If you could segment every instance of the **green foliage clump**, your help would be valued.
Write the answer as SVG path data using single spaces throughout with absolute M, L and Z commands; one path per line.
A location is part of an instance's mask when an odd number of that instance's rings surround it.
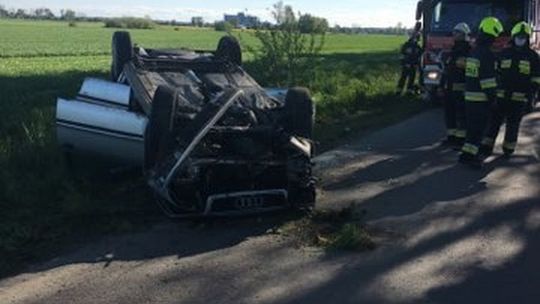
M 273 16 L 277 25 L 269 29 L 262 29 L 254 31 L 254 36 L 259 42 L 258 47 L 247 46 L 247 50 L 253 55 L 257 64 L 257 74 L 275 84 L 292 86 L 298 82 L 298 78 L 302 71 L 308 69 L 311 62 L 322 50 L 325 43 L 326 31 L 318 32 L 312 31 L 309 35 L 302 32 L 299 20 L 302 16 L 297 16 L 293 11 L 292 7 L 280 2 L 274 5 Z
M 153 29 L 157 26 L 151 19 L 147 18 L 124 17 L 122 18 L 114 18 L 105 20 L 105 28 L 115 28 L 136 29 Z
M 300 16 L 298 21 L 299 25 L 300 32 L 304 34 L 310 34 L 314 33 L 317 34 L 321 34 L 326 33 L 329 29 L 329 25 L 327 20 L 323 18 L 313 16 L 309 14 L 305 14 Z
M 231 33 L 234 27 L 230 22 L 223 21 L 219 21 L 215 23 L 214 26 L 215 31 Z

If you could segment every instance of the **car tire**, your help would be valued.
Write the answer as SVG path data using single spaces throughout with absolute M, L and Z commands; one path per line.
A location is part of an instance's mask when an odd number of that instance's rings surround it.
M 133 58 L 134 54 L 133 46 L 131 40 L 129 32 L 122 31 L 118 31 L 113 34 L 112 43 L 112 59 L 111 74 L 112 80 L 116 82 L 119 78 L 123 71 L 125 64 L 129 62 Z
M 316 201 L 316 190 L 314 186 L 311 186 L 306 188 L 294 187 L 289 188 L 289 192 L 288 193 L 292 208 L 301 211 L 307 211 L 311 210 L 315 207 Z
M 237 39 L 231 36 L 224 36 L 219 41 L 215 55 L 217 59 L 222 60 L 228 61 L 240 66 L 242 65 L 242 52 L 241 47 Z
M 296 87 L 288 90 L 285 100 L 285 130 L 292 135 L 297 135 L 309 139 L 313 139 L 313 132 L 315 109 L 309 90 L 305 88 Z
M 165 86 L 159 86 L 155 93 L 152 103 L 152 108 L 145 134 L 145 171 L 152 169 L 159 163 L 164 160 L 172 153 L 174 138 L 173 131 L 174 125 L 174 121 L 177 99 L 177 93 L 172 89 Z

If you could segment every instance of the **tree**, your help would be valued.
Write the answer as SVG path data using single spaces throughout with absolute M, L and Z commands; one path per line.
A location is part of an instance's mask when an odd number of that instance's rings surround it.
M 283 1 L 280 1 L 273 5 L 274 10 L 272 11 L 272 15 L 275 21 L 278 26 L 283 26 L 289 24 L 289 25 L 297 23 L 296 22 L 296 17 L 291 6 L 289 5 L 284 5 Z
M 56 18 L 55 17 L 55 16 L 50 9 L 46 8 L 39 8 L 34 11 L 34 17 L 38 19 L 44 19 L 48 20 Z
M 13 17 L 19 19 L 24 19 L 28 17 L 28 16 L 25 10 L 21 9 L 17 9 L 15 13 L 14 11 Z
M 67 10 L 61 10 L 61 19 L 64 20 L 71 21 L 76 19 L 76 12 L 70 9 L 65 9 Z
M 268 29 L 258 30 L 254 31 L 254 35 L 259 41 L 259 47 L 255 48 L 246 45 L 247 50 L 253 54 L 256 62 L 255 67 L 258 71 L 256 72 L 273 85 L 292 85 L 296 83 L 301 73 L 310 73 L 313 64 L 314 58 L 324 47 L 326 31 L 319 33 L 312 32 L 308 34 L 303 34 L 300 29 L 299 22 L 301 15 L 296 16 L 291 6 L 285 5 L 281 2 L 274 4 L 274 11 L 272 12 L 276 25 Z
M 193 26 L 200 27 L 202 27 L 204 25 L 204 21 L 203 17 L 192 17 L 192 18 L 191 22 Z
M 307 34 L 315 33 L 320 34 L 328 31 L 329 27 L 328 22 L 326 19 L 313 16 L 309 14 L 301 15 L 298 21 L 300 30 L 302 33 Z
M 4 6 L 0 5 L 0 18 L 4 17 L 8 17 L 9 16 L 9 12 L 6 10 Z
M 218 31 L 224 32 L 231 33 L 234 27 L 230 22 L 224 21 L 217 21 L 219 22 L 215 22 L 214 27 L 215 30 Z

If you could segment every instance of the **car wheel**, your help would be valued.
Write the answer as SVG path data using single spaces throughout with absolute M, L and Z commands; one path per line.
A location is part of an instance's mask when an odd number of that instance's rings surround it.
M 112 59 L 111 74 L 112 80 L 116 82 L 120 76 L 123 71 L 124 65 L 130 61 L 133 57 L 133 53 L 134 53 L 130 35 L 129 32 L 122 31 L 118 31 L 113 34 L 112 45 Z
M 314 208 L 316 203 L 316 190 L 314 186 L 311 186 L 306 188 L 294 187 L 289 188 L 289 199 L 293 208 L 297 210 L 310 210 Z
M 242 51 L 239 43 L 237 39 L 233 37 L 229 36 L 224 36 L 219 41 L 215 55 L 217 59 L 229 61 L 239 66 L 243 65 L 242 64 Z
M 291 134 L 300 136 L 309 139 L 313 139 L 313 130 L 315 111 L 314 104 L 310 96 L 309 90 L 302 88 L 291 88 L 287 93 L 285 100 L 285 130 Z
M 152 103 L 152 108 L 145 134 L 145 172 L 153 168 L 167 157 L 172 152 L 174 139 L 173 133 L 174 123 L 174 118 L 177 96 L 176 92 L 171 88 L 164 86 L 159 86 L 155 93 Z

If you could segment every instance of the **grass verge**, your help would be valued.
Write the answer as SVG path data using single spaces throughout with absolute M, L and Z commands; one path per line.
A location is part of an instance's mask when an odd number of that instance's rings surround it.
M 62 154 L 56 144 L 54 125 L 55 100 L 57 96 L 69 97 L 75 95 L 85 77 L 93 76 L 107 78 L 111 57 L 101 55 L 105 47 L 90 48 L 98 55 L 90 56 L 16 57 L 42 54 L 43 49 L 36 45 L 40 52 L 20 53 L 25 50 L 17 44 L 17 32 L 1 31 L 11 38 L 13 50 L 1 49 L 0 56 L 6 51 L 9 58 L 0 58 L 0 88 L 3 110 L 0 115 L 0 208 L 5 211 L 0 213 L 0 277 L 17 270 L 29 262 L 44 259 L 70 244 L 109 233 L 141 230 L 156 219 L 162 219 L 138 172 L 126 175 L 111 174 L 107 166 L 97 166 L 97 160 L 83 161 L 75 169 L 67 167 Z M 397 77 L 397 59 L 394 52 L 386 51 L 368 52 L 367 45 L 376 38 L 367 37 L 358 53 L 347 53 L 348 48 L 336 53 L 325 53 L 313 63 L 313 69 L 305 70 L 298 84 L 310 88 L 318 107 L 317 124 L 317 138 L 325 149 L 338 144 L 343 137 L 376 128 L 404 118 L 422 109 L 419 101 L 396 98 L 392 94 Z M 317 213 L 291 226 L 303 227 L 312 235 L 320 235 L 320 245 L 330 248 L 369 248 L 369 242 L 363 226 L 357 221 Z M 73 43 L 80 40 L 63 39 L 72 47 L 84 46 L 90 41 L 82 33 L 76 37 L 87 42 Z M 49 43 L 44 45 L 47 55 L 64 53 Z M 247 69 L 257 79 L 256 64 L 247 63 Z M 95 32 L 101 36 L 104 29 L 85 28 L 82 24 L 78 29 Z M 51 28 L 35 29 L 34 33 L 55 30 L 56 24 L 50 24 Z M 14 23 L 20 33 L 28 24 Z M 350 43 L 345 36 L 338 36 L 340 43 Z M 272 86 L 277 84 L 258 79 L 264 85 Z M 351 40 L 362 39 L 355 36 Z M 332 45 L 336 50 L 340 45 Z

